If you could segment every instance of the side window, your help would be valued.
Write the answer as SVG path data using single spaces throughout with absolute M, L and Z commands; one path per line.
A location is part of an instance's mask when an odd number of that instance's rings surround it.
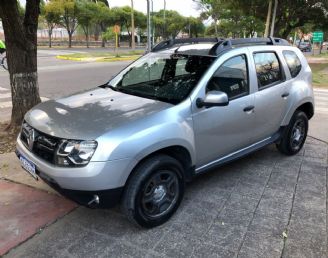
M 271 84 L 279 82 L 283 80 L 279 61 L 278 60 L 277 55 L 273 52 L 260 52 L 262 53 L 257 53 L 253 54 L 255 63 L 259 89 L 263 88 Z
M 213 90 L 225 92 L 228 96 L 229 100 L 243 96 L 248 94 L 249 90 L 248 75 L 247 60 L 245 55 L 240 55 L 231 58 L 224 62 L 217 70 L 209 82 L 207 86 L 206 91 L 213 91 Z
M 288 50 L 284 51 L 283 50 L 283 55 L 285 59 L 291 74 L 292 78 L 296 77 L 298 75 L 302 68 L 301 62 L 296 53 L 292 51 L 286 51 Z

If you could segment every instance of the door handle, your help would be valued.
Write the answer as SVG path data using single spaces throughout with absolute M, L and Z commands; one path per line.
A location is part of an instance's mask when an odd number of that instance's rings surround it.
M 289 96 L 289 92 L 286 92 L 282 94 L 281 97 L 284 98 L 288 97 Z
M 251 105 L 246 107 L 242 110 L 245 112 L 249 112 L 253 110 L 254 110 L 254 106 Z

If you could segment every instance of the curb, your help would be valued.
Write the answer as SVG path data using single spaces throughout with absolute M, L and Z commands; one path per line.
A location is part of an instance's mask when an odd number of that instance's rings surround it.
M 63 55 L 57 55 L 56 58 L 59 59 L 63 60 L 80 61 L 89 61 L 100 62 L 104 62 L 123 61 L 130 61 L 134 60 L 140 57 L 141 55 L 126 56 L 116 57 L 106 57 L 88 58 L 90 57 L 81 58 L 71 57 Z

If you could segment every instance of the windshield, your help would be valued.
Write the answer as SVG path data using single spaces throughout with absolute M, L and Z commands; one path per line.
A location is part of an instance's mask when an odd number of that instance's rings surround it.
M 185 99 L 196 85 L 200 78 L 215 59 L 215 57 L 207 56 L 193 56 L 184 54 L 154 53 L 150 53 L 129 66 L 125 69 L 113 79 L 109 82 L 112 89 L 129 94 L 147 98 L 155 99 L 171 103 L 176 104 Z

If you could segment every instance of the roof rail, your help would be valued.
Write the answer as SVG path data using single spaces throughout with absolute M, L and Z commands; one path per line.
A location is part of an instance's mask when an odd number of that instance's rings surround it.
M 221 38 L 180 38 L 178 39 L 171 39 L 163 41 L 159 43 L 152 48 L 151 52 L 156 52 L 161 50 L 170 48 L 174 46 L 175 45 L 192 44 L 203 43 L 217 43 L 222 42 L 225 40 Z
M 229 39 L 219 42 L 212 47 L 209 52 L 210 55 L 217 55 L 226 50 L 230 49 L 234 46 L 251 45 L 280 45 L 287 46 L 290 44 L 286 40 L 279 38 L 267 37 L 269 38 L 247 38 Z

